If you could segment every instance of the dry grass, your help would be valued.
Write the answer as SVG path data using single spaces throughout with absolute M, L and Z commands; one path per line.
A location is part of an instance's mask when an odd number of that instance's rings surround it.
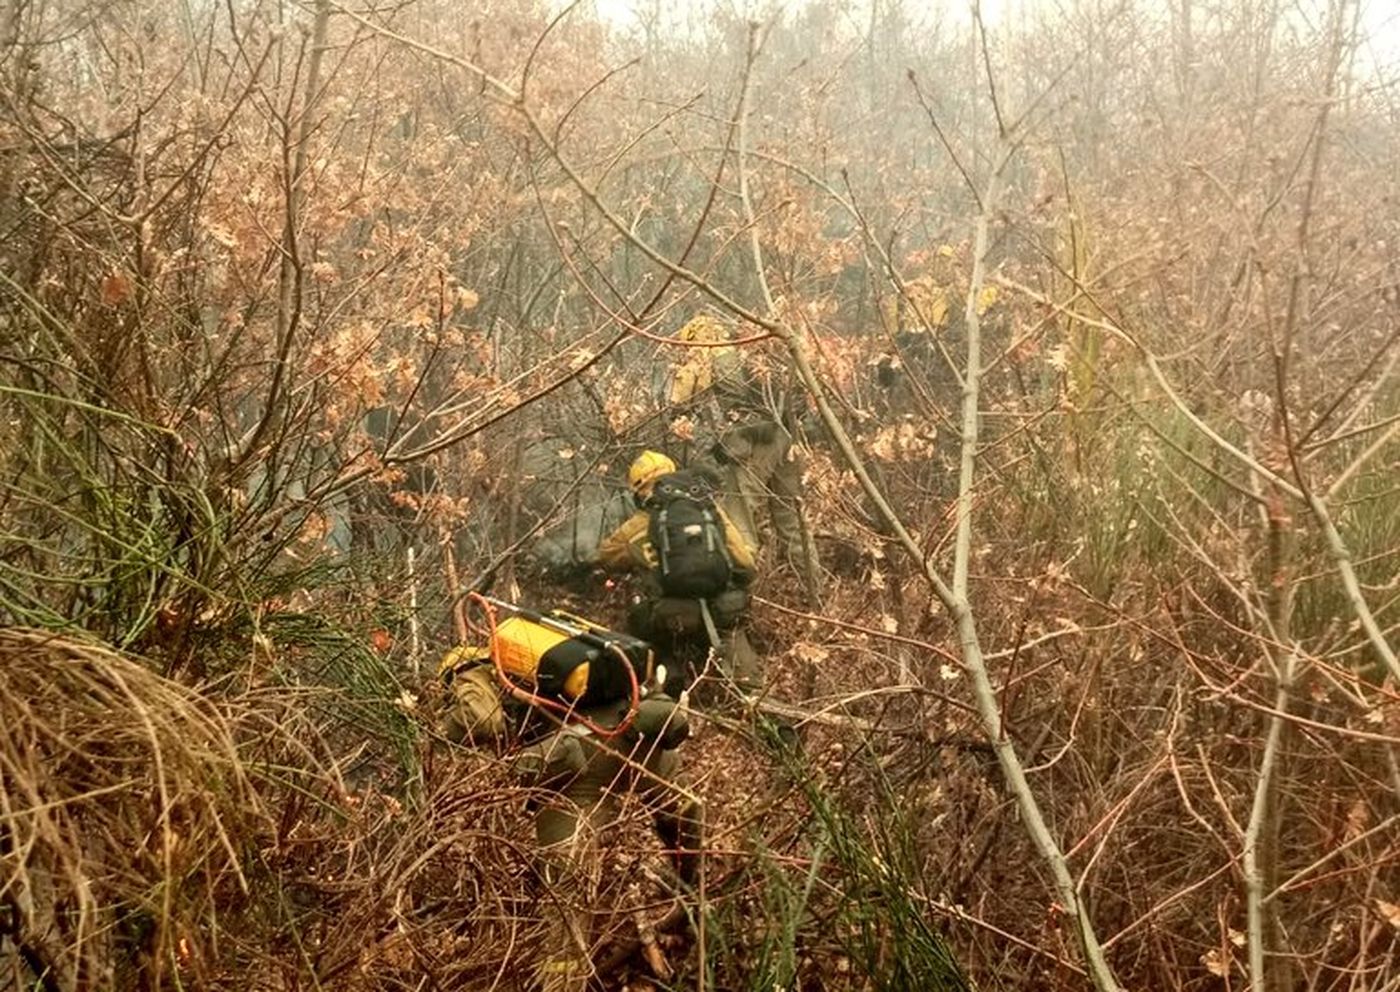
M 172 971 L 198 971 L 217 932 L 217 909 L 224 894 L 248 891 L 241 842 L 266 828 L 270 817 L 244 766 L 228 721 L 210 701 L 101 646 L 30 630 L 0 630 L 0 911 L 27 970 L 47 989 L 110 988 L 127 984 L 138 971 L 155 987 Z

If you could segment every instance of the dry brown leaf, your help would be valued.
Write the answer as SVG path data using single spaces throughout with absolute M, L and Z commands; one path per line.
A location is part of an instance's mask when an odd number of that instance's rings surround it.
M 1400 905 L 1377 898 L 1374 901 L 1377 909 L 1385 920 L 1396 930 L 1400 932 Z
M 130 279 L 120 272 L 113 272 L 102 279 L 101 286 L 101 300 L 104 305 L 112 307 L 119 306 L 131 296 L 132 286 Z
M 1352 841 L 1359 837 L 1368 827 L 1370 820 L 1370 812 L 1369 807 L 1365 800 L 1358 798 L 1351 806 L 1347 815 L 1343 837 L 1345 841 Z

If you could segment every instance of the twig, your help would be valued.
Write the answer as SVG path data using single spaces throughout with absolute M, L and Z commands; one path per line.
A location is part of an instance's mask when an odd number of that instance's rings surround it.
M 1400 823 L 1400 814 L 1396 814 L 1367 830 L 1333 848 L 1310 864 L 1296 872 L 1272 891 L 1263 896 L 1264 903 L 1272 902 L 1278 896 L 1295 888 L 1303 881 L 1334 859 L 1362 842 L 1391 829 Z
M 1276 691 L 1275 715 L 1270 718 L 1263 754 L 1259 768 L 1249 822 L 1245 830 L 1242 857 L 1246 888 L 1248 949 L 1251 986 L 1255 992 L 1263 992 L 1267 985 L 1265 959 L 1270 941 L 1267 937 L 1265 894 L 1265 865 L 1277 852 L 1261 848 L 1261 840 L 1269 819 L 1277 815 L 1274 775 L 1284 728 L 1284 719 L 1290 698 L 1293 655 L 1290 651 L 1285 656 Z
M 409 601 L 410 649 L 410 667 L 416 679 L 421 673 L 421 652 L 420 621 L 418 613 L 418 585 L 416 569 L 416 548 L 410 543 L 406 551 L 406 570 L 408 583 Z

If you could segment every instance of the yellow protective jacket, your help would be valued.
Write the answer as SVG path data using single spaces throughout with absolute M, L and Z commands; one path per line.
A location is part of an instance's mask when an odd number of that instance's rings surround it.
M 646 510 L 637 510 L 622 524 L 599 543 L 598 562 L 606 568 L 617 571 L 638 570 L 653 571 L 659 561 L 648 537 L 649 515 Z M 721 507 L 719 515 L 730 560 L 735 570 L 744 573 L 752 573 L 755 563 L 754 551 Z

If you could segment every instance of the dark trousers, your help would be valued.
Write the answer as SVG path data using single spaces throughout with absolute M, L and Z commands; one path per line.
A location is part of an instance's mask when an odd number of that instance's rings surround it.
M 744 629 L 749 595 L 741 589 L 730 589 L 706 601 L 720 644 L 712 645 L 699 600 L 664 596 L 639 602 L 629 611 L 627 625 L 628 632 L 652 642 L 668 670 L 666 691 L 673 696 L 690 687 L 704 673 L 711 646 L 715 648 L 722 672 L 748 691 L 759 686 L 762 680 L 761 665 Z

